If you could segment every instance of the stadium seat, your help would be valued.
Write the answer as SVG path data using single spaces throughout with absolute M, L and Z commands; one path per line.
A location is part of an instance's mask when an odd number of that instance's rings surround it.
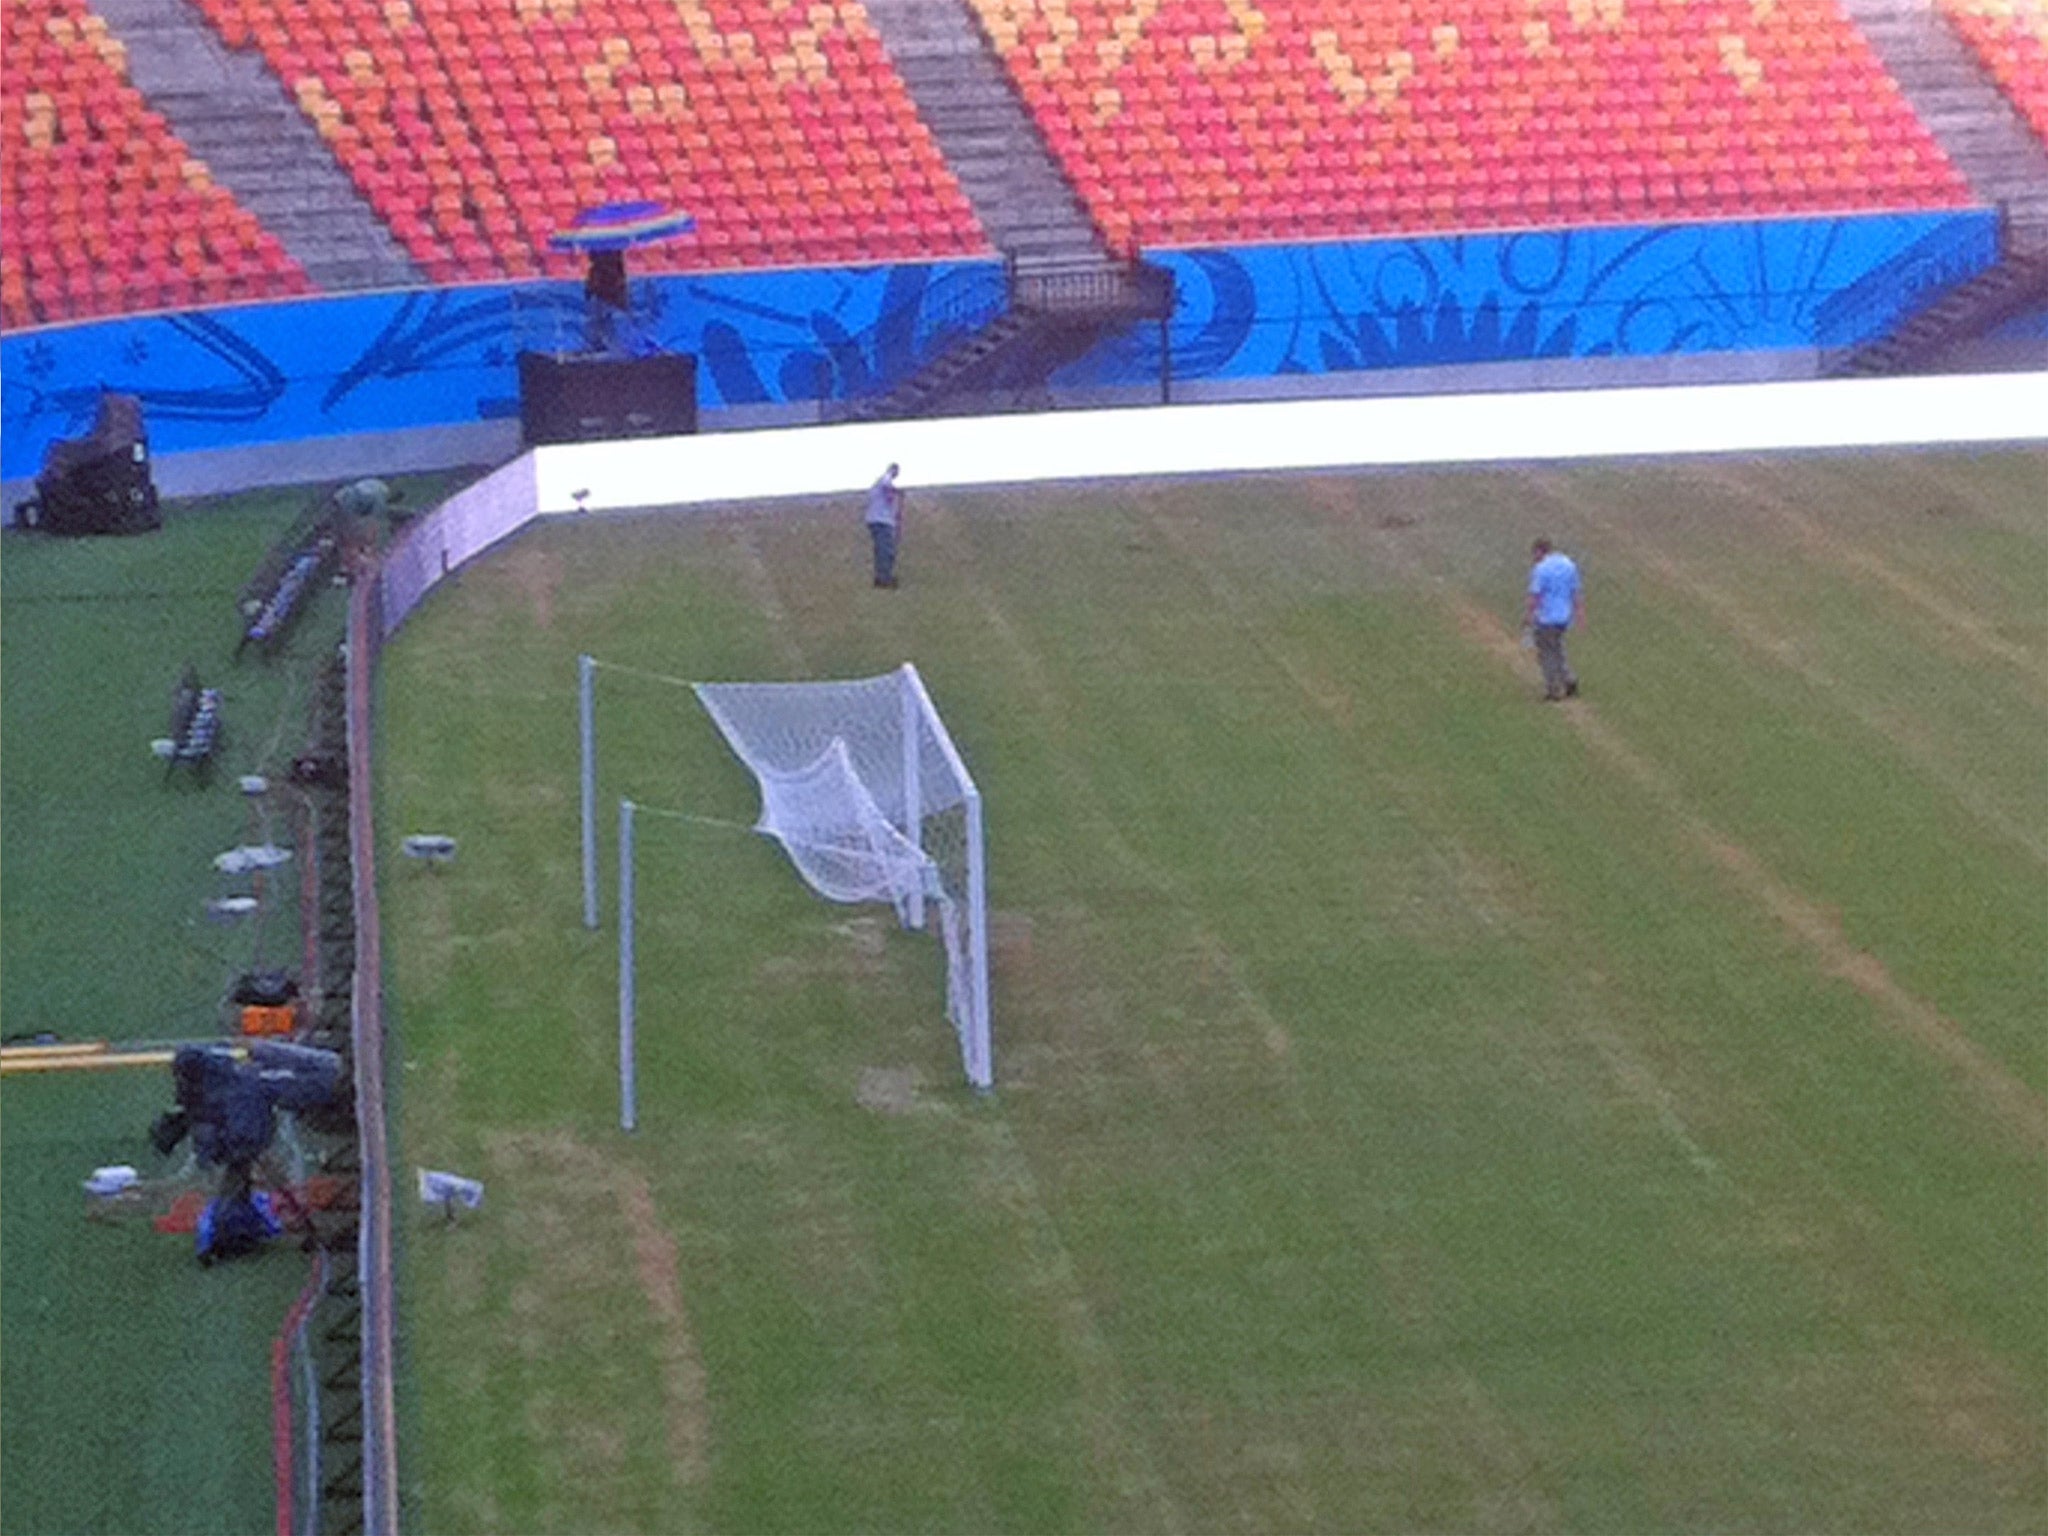
M 2024 4 L 2009 0 L 1941 0 L 1941 9 L 2039 139 L 2048 144 L 2048 14 L 2037 4 Z
M 841 144 L 869 151 L 875 198 L 832 176 L 801 194 L 835 259 L 979 254 L 990 247 L 857 0 L 796 5 L 789 0 L 578 0 L 572 7 L 518 0 L 316 0 L 280 7 L 268 0 L 199 0 L 224 37 L 258 46 L 406 249 L 431 271 L 469 278 L 577 273 L 578 259 L 545 250 L 546 237 L 593 203 L 634 198 L 672 202 L 698 218 L 697 234 L 641 252 L 635 267 L 655 271 L 787 263 L 799 250 L 777 221 L 789 192 L 773 180 L 790 164 L 825 164 Z M 930 188 L 944 217 L 894 226 L 874 209 L 903 207 L 917 188 Z M 422 207 L 415 168 L 454 167 Z M 713 173 L 745 167 L 747 179 Z
M 171 283 L 162 256 L 166 231 L 202 231 L 220 237 L 241 296 L 269 297 L 308 291 L 312 285 L 301 267 L 210 176 L 128 80 L 125 49 L 81 0 L 10 0 L 4 11 L 4 90 L 0 90 L 0 127 L 9 148 L 0 159 L 0 206 L 5 208 L 8 236 L 0 250 L 0 325 L 12 328 L 179 303 L 185 285 Z
M 1259 8 L 1182 0 L 971 0 L 984 29 L 1097 223 L 1118 244 L 1189 244 L 1575 222 L 1787 214 L 1966 204 L 1970 192 L 1833 0 L 1694 0 L 1685 3 L 1532 5 L 1529 0 L 1445 0 L 1420 18 L 1408 0 L 1297 0 L 1277 26 Z M 1817 162 L 1796 176 L 1759 175 L 1759 155 L 1786 136 L 1814 151 Z M 1230 202 L 1217 196 L 1209 164 L 1218 163 L 1259 195 Z M 1540 161 L 1542 178 L 1519 171 Z

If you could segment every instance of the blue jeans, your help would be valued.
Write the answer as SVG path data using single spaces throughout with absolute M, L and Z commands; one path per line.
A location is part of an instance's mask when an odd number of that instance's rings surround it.
M 867 527 L 872 539 L 874 578 L 876 585 L 893 585 L 895 581 L 895 566 L 898 543 L 898 530 L 889 524 L 870 523 Z

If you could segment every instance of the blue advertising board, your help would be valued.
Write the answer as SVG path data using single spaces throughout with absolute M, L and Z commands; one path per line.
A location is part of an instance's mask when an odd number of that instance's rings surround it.
M 525 347 L 579 346 L 587 313 L 579 284 L 553 282 L 370 293 L 88 322 L 0 336 L 0 476 L 10 480 L 36 474 L 49 443 L 89 427 L 102 386 L 141 397 L 154 453 L 164 453 L 473 422 L 518 414 L 516 354 Z M 843 398 L 900 373 L 921 340 L 914 323 L 922 298 L 959 272 L 1001 272 L 992 261 L 641 278 L 635 282 L 636 315 L 647 345 L 699 355 L 699 409 Z
M 1997 214 L 1987 209 L 1728 223 L 1588 228 L 1148 253 L 1175 274 L 1178 298 L 1170 335 L 1174 378 L 1227 380 L 1467 364 L 1809 348 L 1823 344 L 1820 321 L 1831 298 L 1860 284 L 1871 296 L 1845 319 L 1867 336 L 1881 330 L 1915 302 L 1916 282 L 1956 282 L 1997 261 Z M 1073 387 L 1157 377 L 1158 329 L 1148 326 L 1097 349 L 1061 374 L 1057 382 Z
M 1997 214 L 1976 209 L 1750 222 L 1544 231 L 1161 252 L 1148 257 L 1173 270 L 1179 294 L 1169 333 L 1175 378 L 1229 380 L 1455 364 L 1819 347 L 1883 329 L 1931 286 L 1957 280 L 1996 261 Z M 579 336 L 586 314 L 578 285 L 558 282 L 375 293 L 92 322 L 0 336 L 0 477 L 33 476 L 50 442 L 86 428 L 102 385 L 141 397 L 157 454 L 464 423 L 517 414 L 517 352 Z M 934 342 L 948 289 L 1000 280 L 995 262 L 958 262 L 640 279 L 645 344 L 698 354 L 700 410 L 849 399 L 906 375 Z M 1057 376 L 1056 385 L 1079 387 L 1158 377 L 1159 328 L 1146 324 L 1099 346 Z

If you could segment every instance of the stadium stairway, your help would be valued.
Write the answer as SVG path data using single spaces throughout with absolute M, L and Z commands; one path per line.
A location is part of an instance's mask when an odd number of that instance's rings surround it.
M 1027 409 L 1048 404 L 1047 379 L 1111 331 L 1157 315 L 1162 298 L 1137 264 L 1111 252 L 963 0 L 866 0 L 866 9 L 920 113 L 1009 269 L 1006 310 L 886 394 L 857 402 L 848 414 L 860 421 L 934 415 L 965 410 Z
M 1173 279 L 1165 269 L 1134 261 L 1108 263 L 1096 269 L 1044 268 L 1004 273 L 1004 309 L 888 392 L 856 400 L 844 413 L 850 419 L 867 421 L 963 413 L 1051 409 L 1057 404 L 1051 389 L 1052 376 L 1110 336 L 1146 324 L 1166 324 L 1176 303 Z M 1162 360 L 1158 381 L 1161 402 L 1170 399 L 1170 371 Z
M 225 188 L 261 219 L 321 289 L 338 290 L 421 285 L 425 278 L 362 197 L 287 92 L 258 55 L 233 53 L 189 0 L 95 0 L 94 8 L 127 48 L 131 79 Z
M 2006 208 L 2012 248 L 2020 252 L 2048 251 L 2048 150 L 2026 125 L 1959 35 L 1929 0 L 1843 0 L 1847 12 L 1865 34 L 1915 110 L 1983 200 Z
M 2005 209 L 2004 252 L 1999 264 L 1954 287 L 1938 292 L 1889 331 L 1823 366 L 1827 377 L 1880 376 L 1939 366 L 1945 353 L 2048 297 L 2048 150 L 2032 132 L 1932 0 L 1845 0 L 1845 9 L 1864 32 L 1914 108 L 1980 197 Z
M 1993 329 L 2005 320 L 2048 301 L 2048 251 L 2008 252 L 1997 265 L 1939 294 L 1884 335 L 1854 349 L 1822 369 L 1826 377 L 1870 377 L 1939 369 L 1952 349 Z
M 1113 262 L 1083 204 L 1058 168 L 1035 123 L 962 0 L 866 0 L 867 12 L 928 126 L 995 245 L 1021 269 L 1108 269 Z

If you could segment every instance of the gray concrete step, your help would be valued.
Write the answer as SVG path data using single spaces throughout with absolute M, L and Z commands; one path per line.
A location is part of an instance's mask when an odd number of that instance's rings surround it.
M 131 79 L 221 184 L 263 222 L 322 289 L 419 285 L 424 278 L 258 54 L 229 51 L 190 0 L 94 0 L 94 8 L 127 48 Z
M 1875 376 L 1938 365 L 1960 345 L 1993 329 L 2004 320 L 2048 296 L 2048 253 L 2009 256 L 2005 262 L 1948 292 L 1884 336 L 1860 348 L 1829 371 L 1837 376 Z
M 1866 36 L 1907 99 L 1982 200 L 2014 205 L 2048 193 L 2048 151 L 2027 127 L 1932 0 L 1843 0 L 1845 10 Z
M 1007 254 L 1036 256 L 1054 250 L 1109 264 L 1093 224 L 963 0 L 867 0 L 868 13 L 923 117 L 992 241 Z

